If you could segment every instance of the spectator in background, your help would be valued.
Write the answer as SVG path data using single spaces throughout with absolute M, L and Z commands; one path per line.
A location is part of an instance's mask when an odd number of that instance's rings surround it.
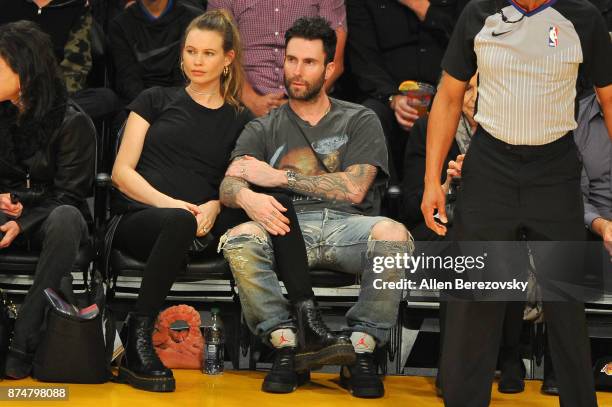
M 60 72 L 54 60 L 50 37 L 28 20 L 0 25 L 0 250 L 33 247 L 40 251 L 33 283 L 20 308 L 6 362 L 5 372 L 0 373 L 14 379 L 20 379 L 30 375 L 33 355 L 41 338 L 40 329 L 44 319 L 46 303 L 43 291 L 46 287 L 58 290 L 63 277 L 69 275 L 81 246 L 88 243 L 89 237 L 86 219 L 92 221 L 86 198 L 92 189 L 95 157 L 95 130 L 89 118 L 68 98 Z
M 88 4 L 86 0 L 0 0 L 0 25 L 21 20 L 27 20 L 37 23 L 39 27 L 51 37 L 54 53 L 65 81 L 70 97 L 93 119 L 100 119 L 119 110 L 117 97 L 110 89 L 100 88 L 87 88 L 87 78 L 92 66 L 91 40 L 92 18 Z
M 349 69 L 357 85 L 363 105 L 375 111 L 381 121 L 390 152 L 392 184 L 401 178 L 403 156 L 408 134 L 418 116 L 416 110 L 408 104 L 408 96 L 398 95 L 398 87 L 404 80 L 412 80 L 436 85 L 441 73 L 440 64 L 456 21 L 467 0 L 383 0 L 375 1 L 359 0 L 346 0 L 348 26 L 350 30 L 347 46 L 347 53 Z
M 578 126 L 574 133 L 574 138 L 583 163 L 581 182 L 585 212 L 584 216 L 585 226 L 589 232 L 588 240 L 603 240 L 611 257 L 612 255 L 612 137 L 607 131 L 601 108 L 596 93 L 586 97 L 579 102 Z
M 110 45 L 115 67 L 115 89 L 125 103 L 129 103 L 145 89 L 155 86 L 177 86 L 185 84 L 185 79 L 181 72 L 179 64 L 179 43 L 185 29 L 188 25 L 202 11 L 183 4 L 177 0 L 139 0 L 131 5 L 110 22 L 109 33 Z
M 336 67 L 331 77 L 325 82 L 325 90 L 329 91 L 344 69 L 344 49 L 347 35 L 344 0 L 288 0 L 260 1 L 254 6 L 252 1 L 244 0 L 208 0 L 208 9 L 224 8 L 231 12 L 240 30 L 244 45 L 244 66 L 247 77 L 242 93 L 243 103 L 257 116 L 262 116 L 287 101 L 283 77 L 283 67 L 285 54 L 284 35 L 287 30 L 298 18 L 319 16 L 325 18 L 330 24 L 338 39 L 334 61 Z

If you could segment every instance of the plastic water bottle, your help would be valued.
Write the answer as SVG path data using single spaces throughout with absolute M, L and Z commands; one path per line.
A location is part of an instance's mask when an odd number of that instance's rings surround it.
M 212 308 L 211 326 L 206 327 L 204 360 L 204 373 L 211 375 L 215 375 L 222 374 L 224 369 L 224 335 L 223 324 L 219 314 L 219 308 Z

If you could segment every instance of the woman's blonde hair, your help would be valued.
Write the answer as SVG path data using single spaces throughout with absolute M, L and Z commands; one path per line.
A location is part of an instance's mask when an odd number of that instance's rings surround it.
M 218 32 L 224 40 L 222 45 L 224 52 L 234 51 L 235 55 L 233 62 L 229 66 L 229 70 L 221 75 L 221 93 L 225 102 L 240 110 L 242 107 L 240 100 L 244 78 L 244 74 L 242 66 L 242 46 L 239 31 L 230 14 L 226 10 L 221 9 L 209 11 L 197 17 L 189 24 L 184 33 L 181 44 L 181 56 L 185 45 L 185 41 L 189 32 L 194 29 Z

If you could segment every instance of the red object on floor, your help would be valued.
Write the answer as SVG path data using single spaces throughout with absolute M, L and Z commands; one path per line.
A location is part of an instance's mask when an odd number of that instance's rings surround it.
M 153 343 L 157 353 L 164 365 L 169 368 L 190 369 L 201 369 L 204 345 L 204 341 L 200 329 L 201 322 L 199 313 L 192 307 L 187 305 L 182 304 L 174 306 L 168 308 L 159 314 L 155 329 L 153 336 Z M 181 331 L 175 331 L 170 328 L 175 321 L 184 321 L 188 324 L 189 328 Z

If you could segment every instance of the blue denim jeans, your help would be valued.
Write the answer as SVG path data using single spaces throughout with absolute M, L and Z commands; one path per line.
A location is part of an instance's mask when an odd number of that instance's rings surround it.
M 361 287 L 358 301 L 349 310 L 346 316 L 349 328 L 354 331 L 366 332 L 376 338 L 379 344 L 387 343 L 389 330 L 396 324 L 399 304 L 402 298 L 402 290 L 393 289 L 374 289 L 374 279 L 390 282 L 400 281 L 404 276 L 404 268 L 389 268 L 381 273 L 373 273 L 371 260 L 377 256 L 393 256 L 413 253 L 413 241 L 384 241 L 371 239 L 371 231 L 375 224 L 388 218 L 356 215 L 327 209 L 321 211 L 298 213 L 298 220 L 305 242 L 310 269 L 326 269 L 358 275 Z M 279 328 L 294 327 L 290 305 L 282 294 L 275 268 L 273 250 L 269 236 L 264 238 L 250 234 L 229 235 L 229 231 L 221 238 L 219 246 L 228 261 L 237 285 L 246 321 L 250 329 L 266 341 L 270 332 Z

